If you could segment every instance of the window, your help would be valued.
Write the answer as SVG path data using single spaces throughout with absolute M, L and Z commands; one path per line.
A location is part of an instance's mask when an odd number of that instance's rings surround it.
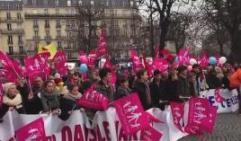
M 22 36 L 20 34 L 18 37 L 18 43 L 21 44 L 23 43 Z
M 12 13 L 8 12 L 5 14 L 7 15 L 7 19 L 11 19 L 11 14 Z
M 13 44 L 13 40 L 12 36 L 8 36 L 8 44 Z
M 45 20 L 45 28 L 50 28 L 49 21 L 50 20 Z
M 38 5 L 37 4 L 36 0 L 32 0 L 33 7 L 34 6 Z
M 46 36 L 50 36 L 50 31 L 48 30 L 46 30 Z
M 23 53 L 24 51 L 23 46 L 19 46 L 19 53 Z
M 48 9 L 44 9 L 44 14 L 48 15 L 46 14 L 48 14 Z
M 57 36 L 61 36 L 61 30 L 57 30 Z
M 39 36 L 38 35 L 38 31 L 34 31 L 35 37 Z
M 17 13 L 17 18 L 18 20 L 22 19 L 21 14 L 22 13 Z
M 7 30 L 10 31 L 12 30 L 12 28 L 11 24 L 7 24 Z
M 62 48 L 62 43 L 63 42 L 59 41 L 56 43 L 58 44 L 58 48 Z
M 60 20 L 56 20 L 56 28 L 61 28 Z
M 13 46 L 9 46 L 9 54 L 12 55 L 13 53 Z

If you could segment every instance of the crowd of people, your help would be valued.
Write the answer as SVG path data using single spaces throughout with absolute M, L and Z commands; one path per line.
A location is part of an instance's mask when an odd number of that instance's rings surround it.
M 73 110 L 79 109 L 85 111 L 89 110 L 78 106 L 76 102 L 84 93 L 88 88 L 93 87 L 99 92 L 107 97 L 111 102 L 118 99 L 126 96 L 133 92 L 137 92 L 144 109 L 148 109 L 152 107 L 158 107 L 162 109 L 171 101 L 184 101 L 192 96 L 199 96 L 200 92 L 209 89 L 224 88 L 233 89 L 230 86 L 230 77 L 239 67 L 233 67 L 227 63 L 222 66 L 209 65 L 205 68 L 201 68 L 197 63 L 191 67 L 184 66 L 180 66 L 177 68 L 171 66 L 165 71 L 160 72 L 159 70 L 155 70 L 152 77 L 149 77 L 147 72 L 144 68 L 135 73 L 129 70 L 127 75 L 125 69 L 117 69 L 117 81 L 114 86 L 109 80 L 111 76 L 111 70 L 107 68 L 103 68 L 98 70 L 89 70 L 87 78 L 77 71 L 69 71 L 68 75 L 62 77 L 57 73 L 52 75 L 46 80 L 44 80 L 40 77 L 36 77 L 32 82 L 30 86 L 26 79 L 19 79 L 17 83 L 7 82 L 3 84 L 3 89 L 4 93 L 2 106 L 0 108 L 0 116 L 1 122 L 3 117 L 8 111 L 13 109 L 22 114 L 33 114 L 50 113 L 58 115 L 63 119 L 67 119 Z M 93 73 L 97 71 L 99 73 Z

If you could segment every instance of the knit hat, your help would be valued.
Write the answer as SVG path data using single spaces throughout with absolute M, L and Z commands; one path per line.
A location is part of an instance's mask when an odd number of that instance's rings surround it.
M 8 82 L 8 83 L 3 84 L 3 89 L 5 94 L 7 94 L 10 88 L 16 87 L 17 86 L 13 83 L 12 82 Z

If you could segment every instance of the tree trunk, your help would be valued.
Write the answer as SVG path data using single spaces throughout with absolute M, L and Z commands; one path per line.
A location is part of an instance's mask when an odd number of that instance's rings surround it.
M 231 36 L 231 48 L 230 61 L 235 62 L 236 62 L 240 63 L 241 61 L 241 46 L 240 48 L 241 40 L 241 36 L 239 31 L 235 31 Z
M 160 40 L 159 44 L 161 44 L 159 46 L 160 50 L 164 49 L 165 47 L 166 36 L 168 31 L 168 25 L 167 21 L 160 21 Z

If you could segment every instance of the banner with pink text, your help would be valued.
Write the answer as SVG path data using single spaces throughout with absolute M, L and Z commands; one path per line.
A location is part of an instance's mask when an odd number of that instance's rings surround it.
M 101 112 L 97 112 L 91 121 L 84 112 L 74 111 L 68 120 L 63 121 L 56 116 L 43 114 L 41 115 L 20 115 L 14 111 L 10 111 L 4 116 L 3 121 L 0 125 L 0 141 L 10 141 L 14 140 L 15 133 L 24 126 L 34 121 L 38 121 L 42 117 L 44 125 L 45 133 L 47 137 L 47 141 L 109 141 L 139 140 L 141 139 L 150 140 L 152 139 L 146 131 L 140 131 L 135 134 L 131 136 L 125 136 L 116 112 L 115 108 L 110 107 L 105 111 Z M 153 108 L 147 111 L 158 119 L 162 122 L 156 122 L 150 125 L 156 130 L 155 133 L 161 135 L 159 141 L 175 141 L 189 134 L 180 131 L 174 124 L 170 108 L 169 106 L 165 111 L 161 111 L 161 110 L 157 108 Z M 36 139 L 36 135 L 28 135 L 28 140 Z M 31 129 L 28 134 L 31 134 L 36 129 Z

